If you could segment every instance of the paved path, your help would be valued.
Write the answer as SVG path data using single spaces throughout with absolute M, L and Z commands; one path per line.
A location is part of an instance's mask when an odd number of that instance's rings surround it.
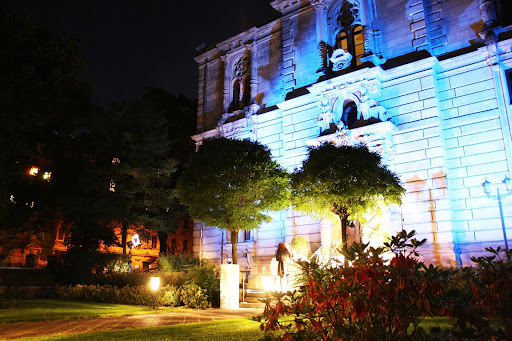
M 63 335 L 83 333 L 98 331 L 131 328 L 151 327 L 185 323 L 204 322 L 215 320 L 255 316 L 262 313 L 263 309 L 256 309 L 242 308 L 237 310 L 219 309 L 194 310 L 186 309 L 180 311 L 165 313 L 101 318 L 81 319 L 68 319 L 64 320 L 12 323 L 0 324 L 0 340 L 10 340 L 23 337 L 33 337 L 57 335 Z

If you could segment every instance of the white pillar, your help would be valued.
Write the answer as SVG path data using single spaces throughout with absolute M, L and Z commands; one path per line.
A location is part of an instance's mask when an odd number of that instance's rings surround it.
M 221 264 L 220 283 L 220 308 L 227 309 L 239 309 L 239 264 Z

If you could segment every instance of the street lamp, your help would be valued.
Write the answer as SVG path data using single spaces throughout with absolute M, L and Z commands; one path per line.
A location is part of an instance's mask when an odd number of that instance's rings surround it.
M 506 188 L 506 194 L 501 195 L 499 187 L 496 187 L 497 195 L 491 195 L 491 184 L 486 178 L 482 185 L 483 189 L 488 198 L 491 198 L 498 201 L 499 208 L 503 234 L 506 252 L 507 252 L 507 259 L 510 260 L 508 252 L 509 251 L 505 225 L 503 211 L 502 203 L 502 199 L 504 199 L 509 196 L 511 191 L 512 180 L 506 176 L 502 182 Z

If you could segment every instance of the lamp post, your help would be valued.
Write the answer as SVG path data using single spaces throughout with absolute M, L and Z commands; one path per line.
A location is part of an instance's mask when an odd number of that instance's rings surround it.
M 498 206 L 499 206 L 501 222 L 504 240 L 505 246 L 507 253 L 507 260 L 511 260 L 510 259 L 508 252 L 509 251 L 505 225 L 503 211 L 502 203 L 502 199 L 504 199 L 510 195 L 511 190 L 512 180 L 506 176 L 502 182 L 506 188 L 506 194 L 500 194 L 500 190 L 499 187 L 496 187 L 496 195 L 491 195 L 491 184 L 486 178 L 482 185 L 483 189 L 488 198 L 491 198 L 498 201 Z

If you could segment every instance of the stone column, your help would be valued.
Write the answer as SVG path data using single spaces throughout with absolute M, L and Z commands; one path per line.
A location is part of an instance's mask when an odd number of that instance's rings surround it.
M 319 71 L 325 71 L 327 64 L 326 60 L 327 56 L 327 50 L 326 40 L 327 42 L 326 33 L 326 22 L 327 4 L 327 0 L 310 0 L 311 5 L 313 6 L 315 11 L 316 25 L 317 46 L 319 47 Z
M 230 77 L 229 58 L 225 55 L 220 57 L 224 65 L 224 79 L 223 100 L 223 111 L 224 113 L 228 111 L 230 94 L 229 92 L 230 88 L 229 83 L 230 85 Z
M 251 72 L 250 77 L 250 101 L 249 105 L 255 103 L 255 99 L 257 95 L 258 91 L 257 70 L 257 60 L 256 56 L 257 52 L 256 43 L 252 42 L 254 43 L 248 44 L 248 48 L 250 52 L 250 61 L 251 65 L 250 72 Z
M 368 26 L 363 26 L 363 31 L 364 49 L 364 53 L 365 55 L 369 55 L 374 53 L 374 49 L 373 32 L 372 28 Z

